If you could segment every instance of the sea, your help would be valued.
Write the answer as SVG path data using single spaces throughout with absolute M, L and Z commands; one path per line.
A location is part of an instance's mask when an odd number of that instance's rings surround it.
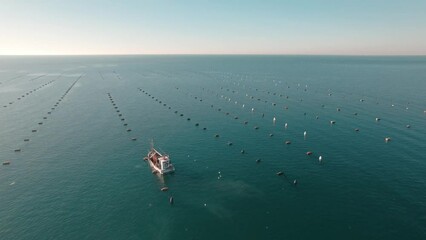
M 341 239 L 426 239 L 426 56 L 280 56 L 246 55 L 130 55 L 126 56 L 1 56 L 0 64 L 0 239 L 132 239 Z M 155 174 L 144 159 L 152 144 L 160 151 L 170 156 L 176 172 L 163 176 Z

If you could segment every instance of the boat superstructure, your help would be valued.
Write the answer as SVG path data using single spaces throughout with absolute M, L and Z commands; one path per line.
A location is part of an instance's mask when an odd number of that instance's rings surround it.
M 175 169 L 169 157 L 170 156 L 166 154 L 162 154 L 154 148 L 153 143 L 151 143 L 151 148 L 147 155 L 144 159 L 148 161 L 152 169 L 153 169 L 153 173 L 167 174 L 175 171 Z

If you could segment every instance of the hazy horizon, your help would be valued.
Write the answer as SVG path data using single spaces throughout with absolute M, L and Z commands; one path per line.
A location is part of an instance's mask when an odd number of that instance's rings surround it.
M 94 0 L 89 2 L 80 0 L 69 2 L 51 0 L 43 1 L 15 1 L 5 0 L 0 7 L 0 26 L 3 31 L 0 41 L 0 55 L 167 55 L 326 55 L 349 56 L 426 56 L 426 15 L 422 12 L 426 7 L 426 2 L 415 0 L 404 1 L 398 0 L 390 2 L 382 0 L 372 1 L 340 1 L 336 0 L 318 1 L 226 1 L 222 0 L 211 2 L 202 0 L 168 1 L 127 1 L 123 2 Z

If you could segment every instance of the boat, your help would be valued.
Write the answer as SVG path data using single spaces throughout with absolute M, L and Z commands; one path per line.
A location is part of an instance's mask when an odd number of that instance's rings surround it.
M 154 148 L 154 145 L 152 141 L 151 146 L 151 148 L 147 155 L 144 159 L 149 162 L 150 165 L 153 170 L 153 172 L 155 172 L 159 173 L 163 175 L 164 174 L 171 173 L 175 171 L 175 169 L 173 165 L 170 160 L 169 155 L 165 154 L 162 154 Z

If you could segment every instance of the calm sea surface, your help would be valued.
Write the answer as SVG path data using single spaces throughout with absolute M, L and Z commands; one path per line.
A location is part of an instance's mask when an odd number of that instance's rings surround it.
M 426 57 L 236 56 L 98 56 L 94 57 L 0 57 L 0 163 L 0 235 L 0 239 L 305 239 L 426 239 Z M 152 138 L 159 149 L 169 154 L 176 168 L 176 173 L 162 177 L 153 174 L 144 159 Z M 170 188 L 166 193 L 159 190 L 164 186 Z M 171 195 L 175 204 L 168 203 Z

